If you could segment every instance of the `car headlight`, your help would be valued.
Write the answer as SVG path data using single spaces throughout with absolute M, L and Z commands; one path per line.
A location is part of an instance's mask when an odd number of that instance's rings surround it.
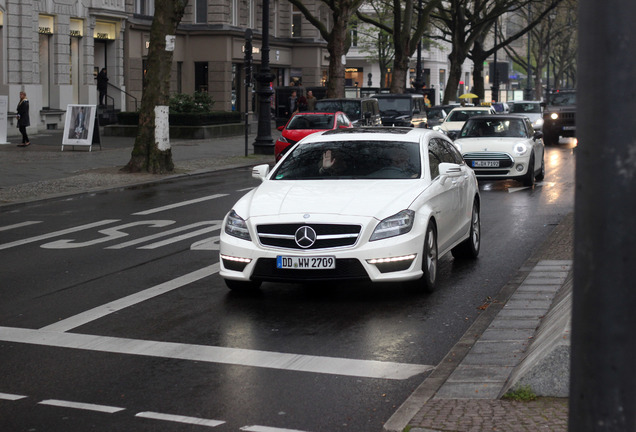
M 373 241 L 401 235 L 409 232 L 412 228 L 415 217 L 415 212 L 412 210 L 403 210 L 396 214 L 385 219 L 378 224 L 371 236 L 370 241 Z
M 555 113 L 550 114 L 550 118 L 553 120 L 559 119 L 557 118 L 559 117 L 558 113 L 555 112 Z
M 246 221 L 242 218 L 233 210 L 231 210 L 227 217 L 224 229 L 227 234 L 235 237 L 250 241 L 251 239 L 247 225 Z
M 285 137 L 281 135 L 278 139 L 280 142 L 286 143 L 290 143 L 289 140 L 285 138 Z
M 513 150 L 514 154 L 518 156 L 523 156 L 528 150 L 528 148 L 526 144 L 524 143 L 518 143 L 514 145 Z
M 544 121 L 541 117 L 534 122 L 533 127 L 538 128 L 542 127 L 544 123 Z

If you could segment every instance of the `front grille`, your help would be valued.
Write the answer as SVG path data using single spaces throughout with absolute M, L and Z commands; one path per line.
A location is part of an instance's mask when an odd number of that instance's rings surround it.
M 321 224 L 305 224 L 296 223 L 292 224 L 277 224 L 261 225 L 257 226 L 257 230 L 260 243 L 265 246 L 289 249 L 304 250 L 320 249 L 353 246 L 357 242 L 361 229 L 361 225 Z M 316 241 L 310 248 L 302 248 L 295 243 L 295 234 L 298 229 L 305 226 L 310 226 L 316 233 Z
M 463 157 L 466 162 L 468 166 L 473 167 L 473 161 L 499 161 L 499 166 L 493 169 L 509 168 L 513 166 L 514 162 L 512 157 L 508 154 L 504 153 L 490 152 L 473 152 L 464 154 Z M 490 172 L 492 170 L 487 168 L 481 167 L 474 168 L 476 173 L 477 169 Z
M 335 269 L 315 270 L 281 269 L 276 268 L 276 258 L 259 258 L 256 263 L 251 278 L 252 280 L 271 281 L 302 282 L 317 281 L 340 280 L 370 280 L 361 263 L 356 259 L 337 259 Z

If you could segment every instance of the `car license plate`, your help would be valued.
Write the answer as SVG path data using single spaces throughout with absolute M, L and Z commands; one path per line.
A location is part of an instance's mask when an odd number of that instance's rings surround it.
M 277 268 L 282 269 L 306 269 L 310 270 L 325 269 L 335 269 L 336 265 L 336 260 L 334 256 L 305 257 L 287 256 L 277 256 Z
M 576 126 L 563 126 L 563 130 L 576 130 Z
M 478 168 L 485 167 L 499 167 L 499 161 L 473 161 L 472 163 L 472 167 L 480 167 Z

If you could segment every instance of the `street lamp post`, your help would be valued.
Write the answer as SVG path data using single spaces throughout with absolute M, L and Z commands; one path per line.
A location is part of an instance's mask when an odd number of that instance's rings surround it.
M 274 78 L 269 66 L 269 0 L 263 0 L 262 9 L 262 36 L 261 59 L 261 67 L 257 77 L 258 87 L 257 92 L 259 104 L 258 129 L 254 144 L 254 154 L 274 154 L 274 143 L 271 134 L 271 98 L 273 91 L 270 86 Z
M 422 72 L 421 49 L 421 36 L 417 46 L 416 69 L 416 77 L 413 83 L 414 89 L 415 87 L 416 92 L 421 93 L 424 85 L 425 84 L 423 80 Z M 422 4 L 422 0 L 419 0 L 419 9 L 418 18 L 421 14 Z
M 531 79 L 532 79 L 531 56 L 531 32 L 528 32 L 527 51 L 527 79 L 526 88 L 524 94 L 524 100 L 533 100 L 532 94 Z M 530 22 L 531 9 L 531 5 L 528 3 L 528 22 Z
M 492 94 L 492 99 L 495 103 L 499 101 L 499 80 L 497 60 L 497 51 L 495 48 L 494 55 L 494 64 Z M 494 46 L 496 47 L 497 43 L 498 19 L 496 19 L 494 26 Z

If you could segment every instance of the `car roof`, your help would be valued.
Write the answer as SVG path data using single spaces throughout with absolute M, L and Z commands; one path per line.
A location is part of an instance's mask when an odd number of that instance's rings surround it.
M 468 120 L 493 119 L 491 120 L 520 120 L 527 119 L 527 115 L 517 114 L 490 114 L 486 115 L 476 115 L 469 118 Z
M 316 103 L 321 102 L 327 102 L 356 101 L 372 100 L 376 98 L 374 97 L 364 97 L 360 98 L 326 98 L 317 100 Z
M 423 98 L 423 94 L 409 93 L 381 93 L 379 94 L 375 94 L 370 97 L 374 98 Z
M 478 110 L 488 110 L 493 108 L 486 106 L 456 106 L 451 109 L 451 111 L 458 110 L 471 110 L 469 111 Z
M 402 141 L 419 142 L 424 137 L 435 137 L 448 139 L 445 135 L 432 129 L 403 127 L 374 127 L 363 127 L 355 128 L 330 130 L 310 135 L 310 142 L 316 142 L 333 141 L 335 137 L 345 140 L 393 141 L 397 140 Z

